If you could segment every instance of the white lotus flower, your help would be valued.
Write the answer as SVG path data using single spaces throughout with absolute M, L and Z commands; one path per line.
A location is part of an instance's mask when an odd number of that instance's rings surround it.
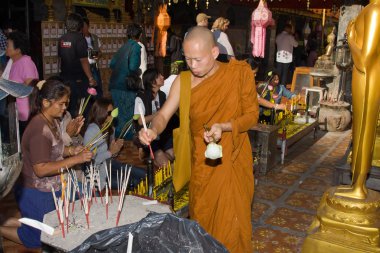
M 205 153 L 205 157 L 214 160 L 222 157 L 222 146 L 217 144 L 213 142 L 210 142 L 207 146 Z

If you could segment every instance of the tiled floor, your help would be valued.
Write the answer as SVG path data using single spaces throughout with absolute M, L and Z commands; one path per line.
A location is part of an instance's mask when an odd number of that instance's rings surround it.
M 284 165 L 279 165 L 271 171 L 266 176 L 260 176 L 256 188 L 255 197 L 253 207 L 253 238 L 254 252 L 261 253 L 291 253 L 300 252 L 304 238 L 306 237 L 306 232 L 313 219 L 324 191 L 332 185 L 332 179 L 334 167 L 342 158 L 346 150 L 349 143 L 350 131 L 339 133 L 328 133 L 319 131 L 317 140 L 312 139 L 312 135 L 307 136 L 301 141 L 290 148 Z
M 332 183 L 332 176 L 335 164 L 340 161 L 349 143 L 350 131 L 339 133 L 327 133 L 319 131 L 317 140 L 313 139 L 311 134 L 290 148 L 284 165 L 279 165 L 265 176 L 260 176 L 256 187 L 255 198 L 253 206 L 253 238 L 254 252 L 263 253 L 294 253 L 300 251 L 307 230 L 316 212 L 322 194 Z M 9 196 L 0 202 L 0 214 L 8 213 L 15 216 L 19 215 L 13 196 Z M 30 251 L 9 241 L 3 240 L 4 253 L 41 252 L 41 250 Z M 138 163 L 141 167 L 143 164 L 139 160 L 136 152 L 131 156 L 124 152 L 121 156 L 122 160 L 129 163 Z M 135 147 L 129 146 L 129 150 Z

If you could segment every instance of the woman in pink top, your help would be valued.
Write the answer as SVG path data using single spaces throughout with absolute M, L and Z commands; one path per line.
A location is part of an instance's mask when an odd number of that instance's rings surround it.
M 33 79 L 37 79 L 39 78 L 36 66 L 35 65 L 30 56 L 27 55 L 29 50 L 28 41 L 26 35 L 20 32 L 11 32 L 8 37 L 7 44 L 6 55 L 11 58 L 13 62 L 10 71 L 8 79 L 20 83 L 29 84 Z M 17 98 L 16 102 L 18 111 L 18 118 L 20 122 L 20 128 L 21 136 L 26 126 L 29 117 L 30 111 L 29 100 L 26 96 L 26 98 Z

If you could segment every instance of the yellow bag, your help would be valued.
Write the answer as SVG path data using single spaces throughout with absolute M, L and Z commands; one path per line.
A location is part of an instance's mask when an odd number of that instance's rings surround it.
M 178 192 L 189 182 L 191 174 L 191 144 L 190 123 L 189 114 L 190 106 L 191 84 L 191 75 L 190 71 L 182 71 L 180 75 L 180 103 L 179 107 L 180 121 L 180 127 L 173 130 L 173 147 L 175 156 L 173 176 L 173 183 L 175 191 Z

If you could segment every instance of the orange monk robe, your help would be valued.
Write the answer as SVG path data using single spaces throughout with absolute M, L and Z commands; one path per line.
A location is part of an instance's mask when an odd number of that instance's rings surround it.
M 247 131 L 257 123 L 259 110 L 253 74 L 248 64 L 233 60 L 227 64 L 221 63 L 216 73 L 202 82 L 191 90 L 190 125 L 193 144 L 192 170 L 190 182 L 190 217 L 199 222 L 202 227 L 215 238 L 227 247 L 230 252 L 235 253 L 252 252 L 251 237 L 252 233 L 251 216 L 251 204 L 253 197 L 254 185 L 252 152 Z M 204 124 L 210 127 L 215 123 L 223 123 L 232 122 L 232 132 L 223 132 L 220 142 L 223 148 L 223 157 L 217 162 L 205 158 L 206 143 L 203 138 Z

